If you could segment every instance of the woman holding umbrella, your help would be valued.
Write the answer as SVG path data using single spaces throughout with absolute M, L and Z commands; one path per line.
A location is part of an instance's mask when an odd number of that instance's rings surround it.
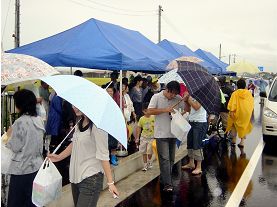
M 91 120 L 75 107 L 73 108 L 77 116 L 82 117 L 73 135 L 73 141 L 64 151 L 59 154 L 49 154 L 48 157 L 54 162 L 60 161 L 71 155 L 70 166 L 70 180 L 72 188 L 73 201 L 75 206 L 87 206 L 92 207 L 97 206 L 97 202 L 102 188 L 104 173 L 107 178 L 107 184 L 110 192 L 116 196 L 120 195 L 114 183 L 109 162 L 108 138 L 108 134 L 94 125 Z
M 207 113 L 206 111 L 201 104 L 189 95 L 186 91 L 184 95 L 184 100 L 189 107 L 190 107 L 189 122 L 191 126 L 191 128 L 187 136 L 187 146 L 189 159 L 189 163 L 183 166 L 182 165 L 182 169 L 189 170 L 193 170 L 192 173 L 194 175 L 198 175 L 202 173 L 202 169 L 201 165 L 202 161 L 204 158 L 202 148 L 202 142 L 206 135 L 208 127 L 207 118 Z M 196 161 L 196 167 L 195 164 L 195 159 Z

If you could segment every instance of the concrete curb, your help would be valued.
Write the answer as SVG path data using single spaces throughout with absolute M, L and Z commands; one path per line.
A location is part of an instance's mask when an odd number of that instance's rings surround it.
M 141 171 L 143 165 L 142 158 L 142 154 L 137 152 L 129 156 L 120 159 L 119 165 L 113 168 L 113 174 L 115 182 L 117 187 L 120 192 L 120 199 L 113 199 L 112 195 L 107 189 L 106 180 L 104 180 L 103 189 L 105 189 L 101 192 L 97 207 L 109 207 L 117 205 L 119 203 L 145 185 L 150 182 L 157 177 L 160 173 L 158 163 L 156 160 L 153 163 L 153 168 L 145 172 Z M 59 199 L 46 206 L 49 207 L 74 207 L 71 191 L 71 184 L 64 186 L 62 190 L 62 195 L 60 199 Z M 182 144 L 176 151 L 175 159 L 175 163 L 181 160 L 185 156 L 187 155 L 186 144 Z

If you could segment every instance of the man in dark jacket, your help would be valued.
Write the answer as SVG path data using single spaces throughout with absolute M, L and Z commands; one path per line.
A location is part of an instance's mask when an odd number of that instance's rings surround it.
M 227 101 L 223 104 L 221 104 L 221 110 L 220 114 L 222 122 L 224 132 L 227 126 L 227 122 L 228 114 L 229 112 L 227 108 L 229 100 L 230 100 L 231 95 L 233 92 L 232 88 L 226 83 L 226 78 L 225 76 L 221 76 L 220 78 L 219 76 L 219 81 L 220 87 L 223 93 L 226 100 Z

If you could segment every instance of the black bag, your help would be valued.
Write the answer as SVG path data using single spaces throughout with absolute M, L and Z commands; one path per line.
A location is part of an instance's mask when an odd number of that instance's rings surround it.
M 259 96 L 260 94 L 260 97 L 267 98 L 267 96 L 266 92 L 260 92 Z

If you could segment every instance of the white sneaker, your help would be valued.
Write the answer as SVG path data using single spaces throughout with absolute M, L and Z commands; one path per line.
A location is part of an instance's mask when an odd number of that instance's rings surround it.
M 152 162 L 149 162 L 148 164 L 148 168 L 152 168 L 153 167 Z
M 147 171 L 148 169 L 148 164 L 144 164 L 144 169 L 143 167 L 142 171 Z

